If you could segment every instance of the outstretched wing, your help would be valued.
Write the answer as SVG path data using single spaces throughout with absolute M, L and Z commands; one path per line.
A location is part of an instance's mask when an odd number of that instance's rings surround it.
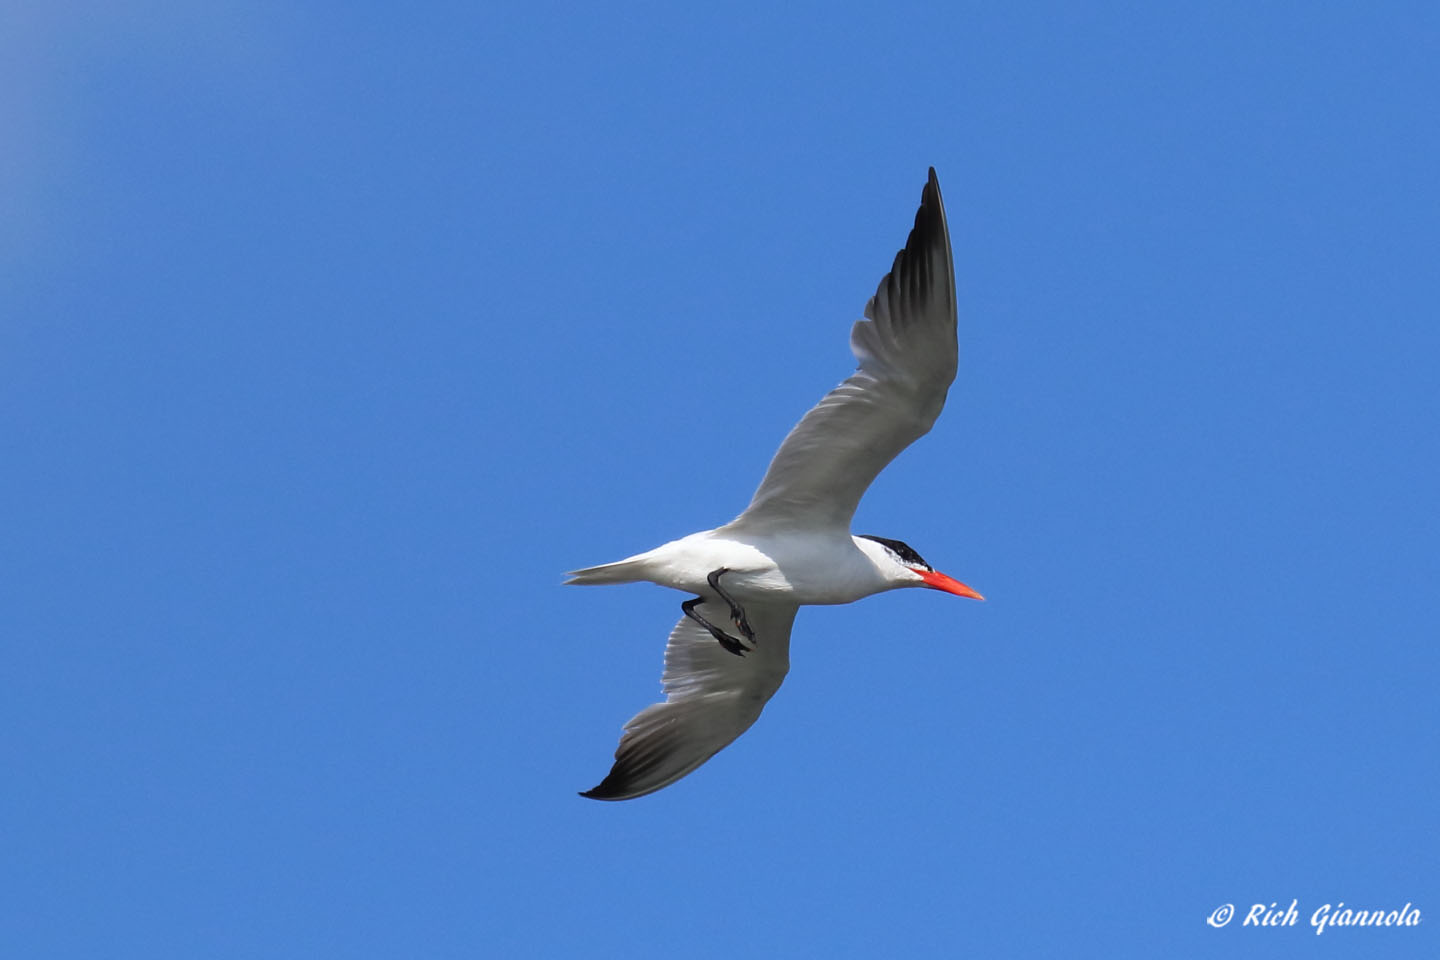
M 675 625 L 667 644 L 662 682 L 666 700 L 643 709 L 626 724 L 610 772 L 598 786 L 580 795 L 598 800 L 625 800 L 654 792 L 689 774 L 751 727 L 788 672 L 790 634 L 797 605 L 746 603 L 744 612 L 755 635 L 754 649 L 743 657 L 728 652 L 702 627 L 686 616 Z M 706 601 L 697 608 L 702 617 L 717 625 L 729 624 L 729 607 L 717 601 Z
M 847 530 L 860 498 L 879 472 L 913 441 L 928 432 L 940 412 L 957 369 L 956 306 L 953 265 L 947 224 L 936 173 L 932 167 L 908 241 L 865 309 L 865 319 L 854 324 L 850 344 L 859 364 L 858 370 L 805 415 L 780 446 L 748 508 L 730 526 L 741 528 L 752 523 L 770 528 L 835 526 Z

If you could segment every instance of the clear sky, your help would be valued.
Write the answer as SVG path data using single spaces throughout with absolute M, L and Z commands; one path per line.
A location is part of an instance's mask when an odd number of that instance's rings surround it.
M 1440 659 L 1435 601 L 1440 574 L 1440 7 L 1424 3 L 930 4 L 178 3 L 12 3 L 0 19 L 0 945 L 4 957 L 1433 957 L 1440 953 Z M 959 285 L 960 373 L 938 426 L 883 474 L 861 507 L 856 530 L 901 539 L 990 598 L 985 604 L 914 590 L 799 614 L 790 677 L 752 731 L 677 786 L 628 804 L 577 798 L 605 774 L 623 721 L 657 696 L 663 644 L 683 596 L 652 586 L 562 588 L 564 570 L 619 558 L 736 515 L 789 426 L 853 367 L 847 333 L 908 230 L 930 164 L 946 193 Z M 1419 928 L 1312 930 L 1314 909 L 1422 909 Z M 1295 929 L 1211 928 L 1212 910 L 1298 900 Z

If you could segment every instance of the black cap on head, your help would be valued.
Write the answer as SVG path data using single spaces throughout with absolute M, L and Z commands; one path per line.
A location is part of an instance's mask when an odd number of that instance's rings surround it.
M 903 541 L 862 534 L 862 538 L 871 540 L 882 544 L 895 554 L 902 563 L 911 567 L 918 567 L 928 570 L 934 570 L 916 551 Z

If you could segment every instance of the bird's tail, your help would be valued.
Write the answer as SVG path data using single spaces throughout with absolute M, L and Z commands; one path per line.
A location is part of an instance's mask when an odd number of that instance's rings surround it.
M 645 560 L 641 556 L 572 571 L 567 574 L 568 579 L 563 582 L 569 585 L 596 585 L 634 582 L 647 579 L 645 575 Z

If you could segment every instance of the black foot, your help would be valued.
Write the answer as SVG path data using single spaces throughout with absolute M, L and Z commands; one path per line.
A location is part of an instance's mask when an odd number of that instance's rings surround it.
M 755 643 L 755 634 L 749 623 L 744 610 L 720 585 L 719 580 L 722 575 L 728 572 L 728 568 L 721 567 L 707 575 L 707 581 L 720 597 L 729 605 L 732 621 L 740 631 L 744 637 L 752 643 Z
M 681 606 L 684 614 L 704 627 L 721 645 L 725 650 L 738 656 L 742 656 L 751 649 L 710 622 L 695 611 L 694 607 L 704 601 L 704 596 L 698 596 L 690 600 L 683 602 Z
M 734 655 L 743 657 L 745 653 L 754 649 L 753 647 L 747 646 L 736 639 L 723 632 L 716 633 L 716 638 L 723 648 Z

